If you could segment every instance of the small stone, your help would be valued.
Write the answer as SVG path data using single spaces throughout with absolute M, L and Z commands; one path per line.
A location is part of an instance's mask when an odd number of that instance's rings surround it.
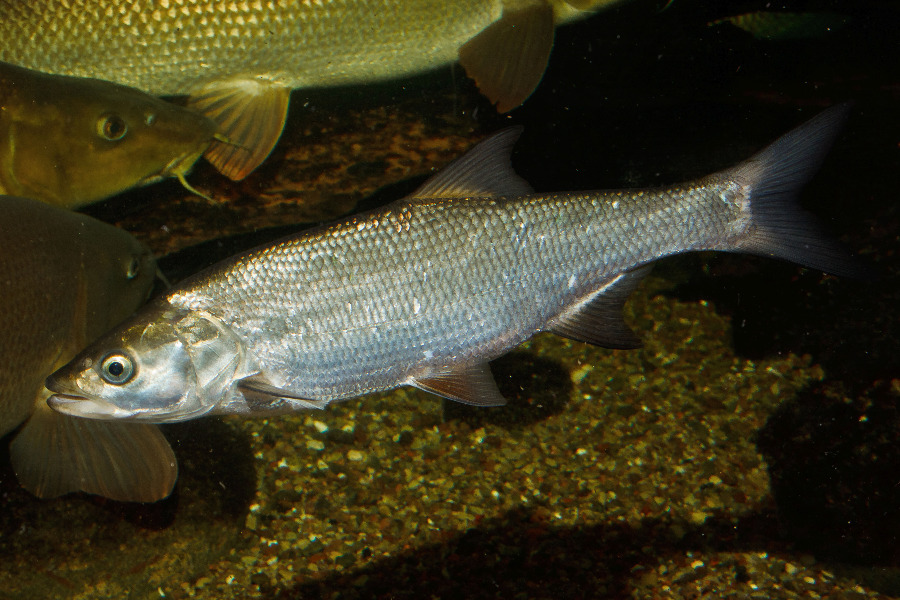
M 697 525 L 701 525 L 706 521 L 707 517 L 706 513 L 702 511 L 692 511 L 690 515 L 690 519 L 693 524 Z
M 351 450 L 347 452 L 347 456 L 348 460 L 356 462 L 362 461 L 365 459 L 365 455 L 363 452 L 356 450 Z
M 334 559 L 335 563 L 343 567 L 349 567 L 353 565 L 356 560 L 354 555 L 350 553 L 346 553 L 338 556 Z

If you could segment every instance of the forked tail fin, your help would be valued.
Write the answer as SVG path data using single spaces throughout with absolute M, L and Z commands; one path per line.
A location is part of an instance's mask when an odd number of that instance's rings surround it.
M 871 277 L 871 270 L 851 256 L 839 243 L 829 237 L 820 227 L 813 216 L 801 208 L 796 200 L 799 191 L 812 177 L 821 165 L 849 111 L 849 104 L 841 104 L 825 111 L 780 138 L 748 160 L 725 172 L 724 176 L 749 187 L 751 223 L 734 250 L 780 258 L 836 275 L 864 278 Z

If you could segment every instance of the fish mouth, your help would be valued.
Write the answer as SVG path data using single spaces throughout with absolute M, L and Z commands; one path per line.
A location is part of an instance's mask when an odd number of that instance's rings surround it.
M 207 200 L 211 200 L 207 195 L 195 189 L 186 181 L 185 177 L 196 162 L 203 154 L 208 146 L 208 144 L 198 151 L 189 152 L 177 157 L 171 161 L 157 173 L 150 175 L 143 180 L 142 185 L 146 185 L 167 178 L 172 177 L 177 178 L 183 187 L 189 192 Z
M 169 162 L 158 171 L 148 175 L 142 180 L 143 185 L 159 181 L 166 178 L 175 177 L 181 179 L 189 172 L 191 168 L 199 159 L 209 144 L 208 143 L 198 150 L 193 150 L 176 157 Z
M 71 395 L 57 393 L 47 398 L 47 403 L 53 410 L 66 415 L 77 417 L 102 420 L 113 420 L 126 419 L 134 416 L 134 412 L 121 409 L 107 402 Z

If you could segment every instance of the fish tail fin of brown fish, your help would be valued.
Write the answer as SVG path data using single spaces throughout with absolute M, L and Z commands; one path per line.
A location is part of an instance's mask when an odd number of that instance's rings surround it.
M 737 182 L 750 189 L 749 207 L 751 222 L 733 250 L 782 259 L 835 275 L 870 279 L 873 275 L 870 268 L 853 257 L 847 250 L 824 231 L 814 217 L 801 208 L 797 200 L 800 189 L 811 179 L 821 165 L 849 112 L 850 104 L 843 104 L 828 109 L 780 138 L 746 161 L 713 177 Z
M 71 492 L 82 491 L 120 501 L 151 502 L 161 500 L 170 494 L 177 478 L 177 462 L 169 443 L 155 425 L 103 422 L 67 416 L 49 409 L 43 394 L 36 403 L 34 413 L 17 434 L 10 445 L 11 460 L 19 482 L 28 491 L 41 498 L 53 498 Z

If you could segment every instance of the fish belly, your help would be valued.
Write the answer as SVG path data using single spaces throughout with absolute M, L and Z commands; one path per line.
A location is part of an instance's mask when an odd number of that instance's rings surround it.
M 195 285 L 192 292 L 169 299 L 176 305 L 204 304 L 234 329 L 269 383 L 311 400 L 336 400 L 396 387 L 444 367 L 489 361 L 523 342 L 572 305 L 590 298 L 605 283 L 621 273 L 666 255 L 692 249 L 723 247 L 740 216 L 739 203 L 718 187 L 654 192 L 633 197 L 622 194 L 585 194 L 513 200 L 483 199 L 413 203 L 330 227 L 249 255 Z M 710 194 L 723 199 L 710 203 Z
M 150 3 L 134 0 L 1 0 L 0 5 L 0 60 L 47 72 L 108 79 L 160 95 L 187 94 L 211 81 L 245 77 L 260 77 L 292 88 L 326 86 L 376 81 L 427 70 L 456 61 L 459 47 L 501 16 L 501 0 L 285 0 L 263 3 L 184 0 Z

